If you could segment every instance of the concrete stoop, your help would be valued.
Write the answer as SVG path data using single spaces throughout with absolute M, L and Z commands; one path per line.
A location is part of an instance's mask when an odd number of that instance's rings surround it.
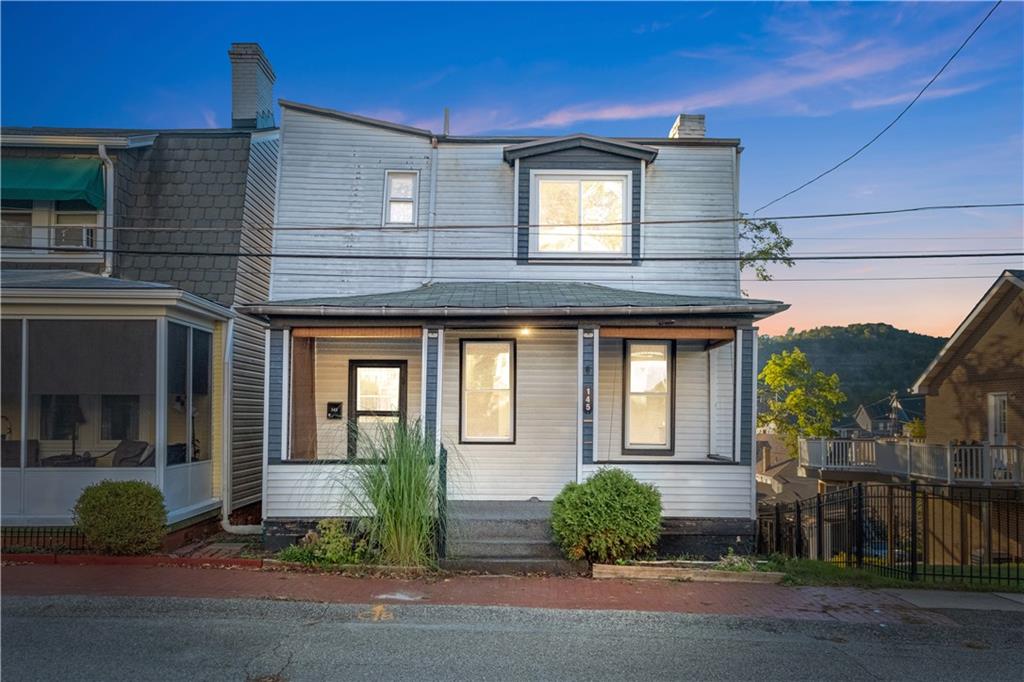
M 587 569 L 586 562 L 571 562 L 564 559 L 552 539 L 550 527 L 550 502 L 451 502 L 449 510 L 448 557 L 441 566 L 450 570 L 466 570 L 494 574 L 548 573 L 563 575 L 584 573 Z

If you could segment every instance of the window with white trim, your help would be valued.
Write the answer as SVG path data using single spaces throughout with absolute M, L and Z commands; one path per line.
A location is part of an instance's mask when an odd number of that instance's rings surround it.
M 623 450 L 635 454 L 651 454 L 670 455 L 673 447 L 674 343 L 670 341 L 635 340 L 626 342 L 624 377 L 624 411 Z
M 32 212 L 33 202 L 29 200 L 2 200 L 2 232 L 0 232 L 0 243 L 4 246 L 17 246 L 22 247 L 31 246 L 32 240 Z
M 540 256 L 557 255 L 575 257 L 588 257 L 628 256 L 630 252 L 631 215 L 630 184 L 631 172 L 533 172 L 531 174 L 531 226 L 531 253 Z
M 515 438 L 514 419 L 515 405 L 514 386 L 515 342 L 511 340 L 463 340 L 462 345 L 461 372 L 461 426 L 460 441 L 468 442 L 513 443 Z
M 417 226 L 417 217 L 418 173 L 413 171 L 387 171 L 385 185 L 384 226 Z

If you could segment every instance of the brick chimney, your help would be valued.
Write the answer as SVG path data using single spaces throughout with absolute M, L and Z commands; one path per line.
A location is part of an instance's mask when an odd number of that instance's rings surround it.
M 233 43 L 228 53 L 232 67 L 232 128 L 269 128 L 274 126 L 273 103 L 273 88 L 276 78 L 269 61 L 258 43 Z
M 701 114 L 680 114 L 677 117 L 668 135 L 669 138 L 677 139 L 682 138 L 701 138 L 705 137 L 706 130 L 705 125 L 705 115 Z

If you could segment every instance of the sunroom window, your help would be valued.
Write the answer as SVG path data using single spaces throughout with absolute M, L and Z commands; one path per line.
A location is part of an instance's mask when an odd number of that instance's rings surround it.
M 535 226 L 532 232 L 531 251 L 538 256 L 558 255 L 603 257 L 628 255 L 630 242 L 630 206 L 629 173 L 602 173 L 598 174 L 534 173 L 531 181 L 532 211 L 530 223 Z
M 674 375 L 672 359 L 673 347 L 672 341 L 627 341 L 625 363 L 625 438 L 624 449 L 639 454 L 670 454 L 672 447 L 672 415 Z
M 417 221 L 416 199 L 418 174 L 414 172 L 402 171 L 388 171 L 386 175 L 384 222 L 384 226 L 415 226 Z
M 31 246 L 32 236 L 32 200 L 2 200 L 2 232 L 0 232 L 0 243 L 4 246 L 11 246 L 22 247 Z
M 462 346 L 461 407 L 461 441 L 466 442 L 481 442 L 510 443 L 514 441 L 514 378 L 515 346 L 512 340 L 488 340 L 484 341 L 464 341 Z

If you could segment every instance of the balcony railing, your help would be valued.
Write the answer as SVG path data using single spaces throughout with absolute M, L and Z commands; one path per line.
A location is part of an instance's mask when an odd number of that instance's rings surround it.
M 823 471 L 875 473 L 910 479 L 955 483 L 988 484 L 1019 486 L 1024 485 L 1024 447 L 1017 445 L 997 445 L 985 443 L 975 445 L 931 444 L 904 440 L 830 439 L 801 439 L 799 443 L 799 462 L 802 466 Z

